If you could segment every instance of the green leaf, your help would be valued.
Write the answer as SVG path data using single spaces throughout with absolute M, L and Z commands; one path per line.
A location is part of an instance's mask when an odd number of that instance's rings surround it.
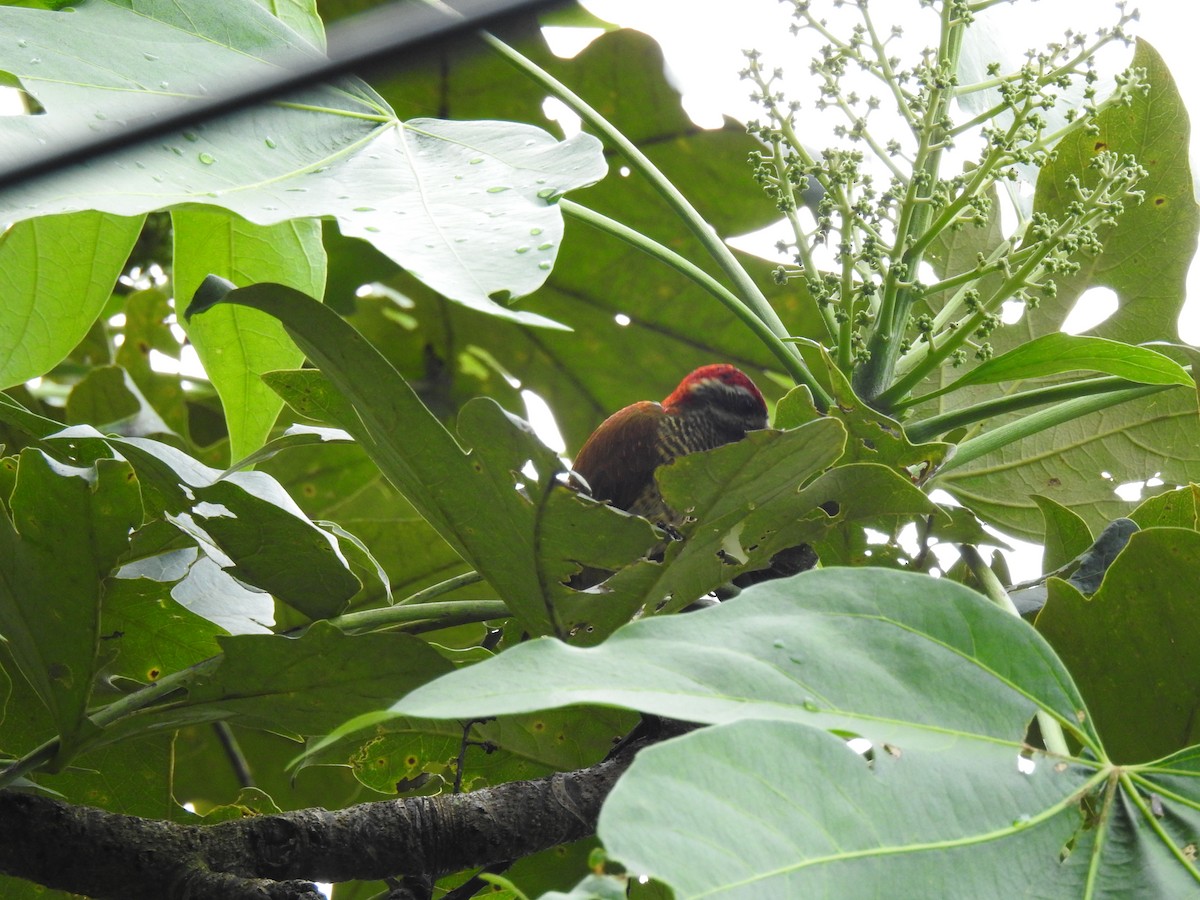
M 787 721 L 745 721 L 707 729 L 642 751 L 610 795 L 600 815 L 599 834 L 608 851 L 630 871 L 651 875 L 672 885 L 677 899 L 717 895 L 730 898 L 836 896 L 853 884 L 853 895 L 999 898 L 1045 890 L 1056 878 L 1060 852 L 1085 825 L 1075 793 L 1089 786 L 1088 772 L 1038 757 L 1033 772 L 1022 772 L 1015 746 L 949 736 L 941 746 L 876 745 L 870 763 L 833 735 Z M 1076 892 L 1052 891 L 1054 896 L 1082 896 Z M 715 778 L 696 777 L 704 771 L 721 774 Z
M 363 801 L 362 789 L 347 768 L 330 766 L 309 769 L 299 774 L 287 771 L 285 762 L 296 754 L 300 746 L 294 738 L 232 724 L 229 729 L 255 778 L 256 785 L 267 793 L 281 809 L 299 809 L 317 806 L 333 809 Z M 207 725 L 192 725 L 175 732 L 173 793 L 182 801 L 193 803 L 197 812 L 202 814 L 215 806 L 229 803 L 243 789 L 230 763 L 228 751 L 213 728 Z
M 308 447 L 343 442 L 352 442 L 353 438 L 343 430 L 300 425 L 293 425 L 280 436 L 270 440 L 252 454 L 240 459 L 226 470 L 227 474 L 252 467 L 272 459 L 281 452 L 302 447 Z
M 16 483 L 9 505 L 11 516 L 0 513 L 0 627 L 18 668 L 50 710 L 56 727 L 67 743 L 84 724 L 97 652 L 103 583 L 128 545 L 130 530 L 141 522 L 142 510 L 137 481 L 128 462 L 102 459 L 90 470 L 57 465 L 38 450 L 27 449 L 21 453 Z
M 1066 669 L 1032 628 L 959 585 L 904 572 L 823 569 L 750 589 L 729 603 L 691 615 L 633 622 L 600 646 L 583 650 L 545 639 L 522 644 L 487 662 L 442 677 L 408 695 L 392 708 L 396 714 L 458 718 L 602 702 L 714 726 L 642 751 L 601 810 L 599 833 L 610 854 L 629 870 L 668 882 L 678 896 L 825 896 L 852 882 L 859 893 L 1001 898 L 1016 892 L 1048 891 L 1055 896 L 1082 896 L 1091 877 L 1120 896 L 1175 896 L 1193 891 L 1200 874 L 1187 858 L 1200 790 L 1197 766 L 1178 759 L 1121 772 L 1104 758 L 1097 734 Z M 1086 745 L 1090 755 L 1065 760 L 1032 750 L 1026 742 L 1026 727 L 1039 709 Z M 1131 868 L 1143 880 L 1170 887 L 1165 894 L 1128 889 Z M 873 745 L 866 759 L 846 747 L 846 736 L 863 736 Z M 1180 825 L 1165 832 L 1154 807 L 1167 806 Z
M 471 790 L 512 781 L 525 780 L 591 765 L 603 759 L 616 743 L 637 724 L 637 715 L 621 710 L 589 708 L 534 713 L 475 723 L 470 733 L 471 747 L 486 747 L 482 753 L 472 748 L 463 762 L 463 790 Z M 404 718 L 378 723 L 371 732 L 349 731 L 344 737 L 322 744 L 305 756 L 300 768 L 316 764 L 351 766 L 360 782 L 382 793 L 394 793 L 398 783 L 434 776 L 435 785 L 453 785 L 463 740 L 463 724 Z
M 108 583 L 101 612 L 100 639 L 102 652 L 114 655 L 104 668 L 105 678 L 125 678 L 135 683 L 148 684 L 169 673 L 178 671 L 220 652 L 215 637 L 220 629 L 173 600 L 171 583 L 121 573 Z
M 951 384 L 925 397 L 937 396 L 971 384 L 993 383 L 1039 377 L 1074 371 L 1090 371 L 1101 372 L 1145 384 L 1171 384 L 1194 386 L 1191 376 L 1183 367 L 1167 356 L 1145 347 L 1139 347 L 1107 339 L 1054 332 L 1036 338 L 979 365 Z
M 824 374 L 828 389 L 836 403 L 824 414 L 816 409 L 809 391 L 805 388 L 794 389 L 779 402 L 775 419 L 776 427 L 786 428 L 828 416 L 842 421 L 850 435 L 839 463 L 868 462 L 889 466 L 897 470 L 906 469 L 922 480 L 939 466 L 953 446 L 942 442 L 910 443 L 899 422 L 871 408 L 856 396 L 850 383 L 825 350 L 821 348 L 813 355 L 821 364 L 812 368 Z
M 317 0 L 255 0 L 262 6 L 315 47 L 324 50 L 326 43 L 325 28 L 317 8 Z
M 620 900 L 628 896 L 629 885 L 626 880 L 607 875 L 590 874 L 568 892 L 552 891 L 541 895 L 540 900 Z M 496 884 L 501 882 L 491 882 Z
M 1200 707 L 1200 686 L 1189 676 L 1200 653 L 1200 626 L 1196 614 L 1195 584 L 1200 583 L 1200 534 L 1191 529 L 1155 527 L 1136 532 L 1106 572 L 1103 583 L 1089 601 L 1069 584 L 1052 578 L 1047 605 L 1038 616 L 1037 625 L 1069 667 L 1092 712 L 1110 757 L 1120 762 L 1139 762 L 1161 757 L 1200 740 L 1197 712 Z
M 1200 485 L 1191 484 L 1174 491 L 1168 491 L 1143 501 L 1129 516 L 1143 529 L 1157 526 L 1179 527 L 1200 531 Z
M 606 171 L 598 140 L 584 133 L 560 142 L 540 128 L 507 122 L 399 121 L 384 101 L 360 80 L 346 79 L 335 85 L 315 87 L 276 103 L 168 136 L 162 141 L 90 161 L 57 179 L 52 194 L 36 186 L 12 188 L 0 200 L 0 219 L 12 221 L 48 214 L 93 209 L 129 216 L 191 202 L 223 207 L 259 225 L 271 225 L 291 219 L 334 216 L 345 234 L 364 238 L 446 297 L 525 324 L 555 325 L 543 317 L 512 310 L 490 298 L 528 295 L 546 280 L 562 238 L 563 222 L 554 200 L 567 191 L 597 181 Z M 0 68 L 15 74 L 46 110 L 45 115 L 3 117 L 0 138 L 15 153 L 33 154 L 76 137 L 81 119 L 97 124 L 139 118 L 205 95 L 221 79 L 253 81 L 275 76 L 280 58 L 298 64 L 320 58 L 312 45 L 255 3 L 238 0 L 149 0 L 134 9 L 98 0 L 64 13 L 0 7 L 0 32 L 24 35 L 0 48 Z M 170 47 L 169 55 L 146 49 Z
M 90 423 L 110 431 L 136 436 L 155 434 L 168 434 L 171 430 L 145 398 L 129 374 L 119 366 L 98 366 L 91 369 L 72 389 L 67 399 L 66 416 L 69 424 Z
M 0 293 L 4 298 L 4 315 L 0 320 L 0 390 L 47 373 L 82 340 L 105 305 L 141 230 L 141 216 L 124 217 L 93 212 L 77 212 L 14 223 L 0 235 Z M 4 123 L 18 117 L 0 117 L 0 134 Z
M 1033 499 L 1042 513 L 1045 525 L 1043 539 L 1044 553 L 1042 567 L 1043 572 L 1052 572 L 1074 560 L 1091 546 L 1093 537 L 1085 521 L 1070 510 L 1049 498 L 1034 495 Z
M 972 591 L 944 580 L 878 569 L 828 569 L 756 586 L 726 604 L 688 615 L 646 619 L 626 625 L 600 646 L 580 650 L 546 638 L 521 644 L 488 661 L 454 672 L 408 695 L 392 707 L 394 714 L 436 718 L 473 718 L 592 703 L 621 706 L 691 722 L 718 723 L 748 718 L 783 719 L 858 734 L 877 743 L 888 741 L 905 748 L 943 746 L 950 736 L 972 743 L 981 736 L 1010 742 L 1014 756 L 1036 707 L 1046 711 L 1091 742 L 1092 731 L 1079 696 L 1050 647 L 1025 623 L 1004 613 Z M 954 684 L 955 690 L 930 693 L 929 685 Z
M 175 317 L 167 292 L 160 287 L 137 291 L 125 298 L 122 310 L 126 319 L 122 331 L 123 341 L 116 351 L 115 362 L 127 372 L 147 404 L 163 421 L 167 430 L 183 437 L 189 436 L 189 412 L 179 375 L 157 371 L 151 362 L 151 351 L 157 351 L 175 358 L 179 358 L 181 346 L 171 330 Z M 98 424 L 97 420 L 90 420 L 92 424 Z M 137 432 L 144 437 L 147 432 Z
M 155 566 L 162 566 L 174 574 L 182 565 L 186 573 L 170 588 L 170 596 L 176 603 L 225 632 L 233 635 L 270 633 L 275 620 L 276 608 L 272 595 L 249 589 L 208 555 L 197 555 L 197 549 L 191 548 L 142 561 L 136 569 L 132 566 L 123 567 L 122 574 L 131 570 L 143 572 Z
M 190 298 L 206 276 L 214 274 L 242 285 L 264 281 L 280 282 L 315 297 L 323 296 L 325 284 L 325 255 L 321 240 L 321 223 L 314 219 L 299 219 L 272 225 L 256 225 L 226 210 L 189 207 L 173 211 L 172 221 L 175 246 L 174 287 L 178 296 Z M 299 367 L 304 358 L 278 321 L 254 310 L 228 307 L 200 320 L 186 322 L 188 335 L 210 380 L 220 396 L 229 434 L 231 459 L 239 459 L 261 447 L 282 408 L 282 401 L 260 378 L 268 370 Z
M 112 439 L 114 448 L 131 461 L 154 498 L 152 502 L 180 530 L 194 539 L 209 557 L 239 580 L 267 591 L 312 618 L 335 616 L 362 585 L 348 568 L 335 537 L 315 526 L 274 479 L 262 472 L 236 472 L 227 477 L 167 445 L 139 438 Z

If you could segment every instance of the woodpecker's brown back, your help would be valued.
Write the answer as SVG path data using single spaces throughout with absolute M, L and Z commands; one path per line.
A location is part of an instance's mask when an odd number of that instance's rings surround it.
M 593 497 L 661 524 L 672 523 L 674 516 L 664 503 L 653 475 L 658 467 L 686 454 L 710 449 L 741 439 L 747 431 L 767 427 L 767 410 L 761 394 L 750 379 L 731 365 L 712 365 L 699 368 L 687 376 L 662 404 L 644 400 L 626 407 L 606 419 L 586 441 L 576 457 L 573 468 L 586 482 Z

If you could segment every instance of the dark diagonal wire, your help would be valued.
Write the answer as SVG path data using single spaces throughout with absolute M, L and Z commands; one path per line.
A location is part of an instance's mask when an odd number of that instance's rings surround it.
M 449 0 L 436 6 L 419 0 L 402 0 L 356 16 L 329 28 L 327 58 L 315 60 L 311 53 L 271 60 L 281 67 L 267 75 L 225 86 L 206 97 L 157 109 L 103 134 L 82 130 L 78 138 L 29 155 L 0 168 L 0 190 L 53 174 L 69 167 L 270 100 L 300 88 L 351 73 L 395 66 L 401 52 L 456 37 L 520 13 L 530 15 L 544 8 L 559 4 L 562 0 Z

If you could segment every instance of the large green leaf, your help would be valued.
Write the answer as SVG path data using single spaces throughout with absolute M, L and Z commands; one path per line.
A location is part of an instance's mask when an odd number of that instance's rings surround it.
M 190 298 L 206 276 L 214 274 L 242 285 L 268 280 L 286 284 L 315 297 L 323 296 L 325 284 L 325 255 L 321 240 L 321 223 L 312 219 L 299 219 L 274 225 L 255 225 L 233 213 L 219 209 L 192 207 L 175 210 L 171 216 L 175 245 L 173 278 L 176 295 Z M 263 372 L 300 366 L 304 358 L 276 320 L 252 310 L 228 308 L 188 325 L 188 336 L 221 399 L 229 434 L 231 459 L 238 460 L 263 444 L 281 408 L 283 401 L 260 380 Z
M 1007 898 L 1017 896 L 1156 898 L 1194 894 L 1200 875 L 1187 859 L 1186 839 L 1168 837 L 1147 806 L 1159 772 L 1146 772 L 1144 785 L 1117 784 L 1105 771 L 1036 754 L 1022 766 L 1016 745 L 948 734 L 939 746 L 876 745 L 868 762 L 830 734 L 785 721 L 745 721 L 711 728 L 642 752 L 613 791 L 601 813 L 598 833 L 612 856 L 631 871 L 651 875 L 673 886 L 675 898 L 716 897 L 724 898 L 862 896 Z M 1190 772 L 1172 798 L 1171 809 L 1194 829 L 1197 780 Z M 1111 797 L 1117 801 L 1093 823 L 1087 810 Z M 914 691 L 930 687 L 920 682 L 907 682 Z
M 589 703 L 618 705 L 692 722 L 717 723 L 747 718 L 777 718 L 856 733 L 876 742 L 938 747 L 953 733 L 959 741 L 984 733 L 1019 746 L 1037 705 L 1090 739 L 1093 732 L 1080 698 L 1049 646 L 1026 624 L 995 609 L 977 594 L 949 581 L 879 569 L 828 569 L 750 588 L 735 600 L 698 613 L 639 621 L 625 626 L 602 645 L 582 650 L 548 639 L 523 643 L 484 663 L 455 672 L 402 699 L 392 709 L 400 715 L 470 718 Z M 955 684 L 954 691 L 936 692 L 938 684 Z
M 107 302 L 141 228 L 141 216 L 124 217 L 93 212 L 79 212 L 18 222 L 0 234 L 0 291 L 5 311 L 0 320 L 0 390 L 47 373 L 81 341 Z
M 546 280 L 562 237 L 562 222 L 554 197 L 604 176 L 598 141 L 584 134 L 561 143 L 539 128 L 504 122 L 399 121 L 385 102 L 360 81 L 348 80 L 176 134 L 160 142 L 91 161 L 56 178 L 51 188 L 41 183 L 15 188 L 0 196 L 0 219 L 13 220 L 90 208 L 127 216 L 189 202 L 222 206 L 261 226 L 292 219 L 332 215 L 346 234 L 364 237 L 447 297 L 530 324 L 550 324 L 544 318 L 514 311 L 489 299 L 494 295 L 524 296 Z M 102 131 L 104 122 L 135 118 L 219 89 L 221 79 L 253 81 L 274 73 L 281 54 L 298 63 L 319 58 L 314 48 L 252 0 L 149 0 L 133 9 L 111 0 L 88 0 L 69 12 L 0 8 L 0 31 L 24 36 L 0 46 L 0 68 L 12 73 L 46 110 L 44 115 L 0 119 L 0 135 L 12 154 L 31 154 L 77 137 L 81 120 Z
M 641 752 L 600 813 L 599 834 L 612 855 L 630 870 L 668 882 L 679 896 L 805 896 L 837 893 L 850 884 L 862 895 L 1006 897 L 1040 890 L 1054 896 L 1083 896 L 1088 886 L 1118 897 L 1184 896 L 1195 891 L 1200 875 L 1190 858 L 1200 787 L 1193 752 L 1155 765 L 1118 769 L 1109 762 L 1081 698 L 1061 662 L 1035 630 L 960 585 L 907 573 L 842 569 L 817 571 L 754 588 L 727 604 L 691 615 L 630 623 L 601 646 L 583 650 L 546 639 L 523 644 L 487 662 L 441 677 L 395 704 L 395 714 L 461 718 L 591 703 L 613 704 L 714 726 Z M 1064 758 L 1034 750 L 1025 740 L 1035 710 L 1049 717 L 1086 746 L 1086 754 Z M 873 745 L 867 759 L 846 747 L 845 736 L 863 736 Z

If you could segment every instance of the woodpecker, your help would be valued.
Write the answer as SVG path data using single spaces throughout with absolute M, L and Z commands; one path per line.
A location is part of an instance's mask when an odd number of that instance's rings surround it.
M 604 421 L 584 443 L 573 463 L 577 487 L 583 487 L 595 498 L 668 527 L 677 523 L 662 498 L 653 474 L 657 468 L 687 454 L 710 449 L 742 439 L 748 431 L 766 428 L 768 416 L 764 397 L 751 379 L 737 368 L 727 364 L 705 365 L 688 374 L 663 402 L 641 401 L 623 408 Z

